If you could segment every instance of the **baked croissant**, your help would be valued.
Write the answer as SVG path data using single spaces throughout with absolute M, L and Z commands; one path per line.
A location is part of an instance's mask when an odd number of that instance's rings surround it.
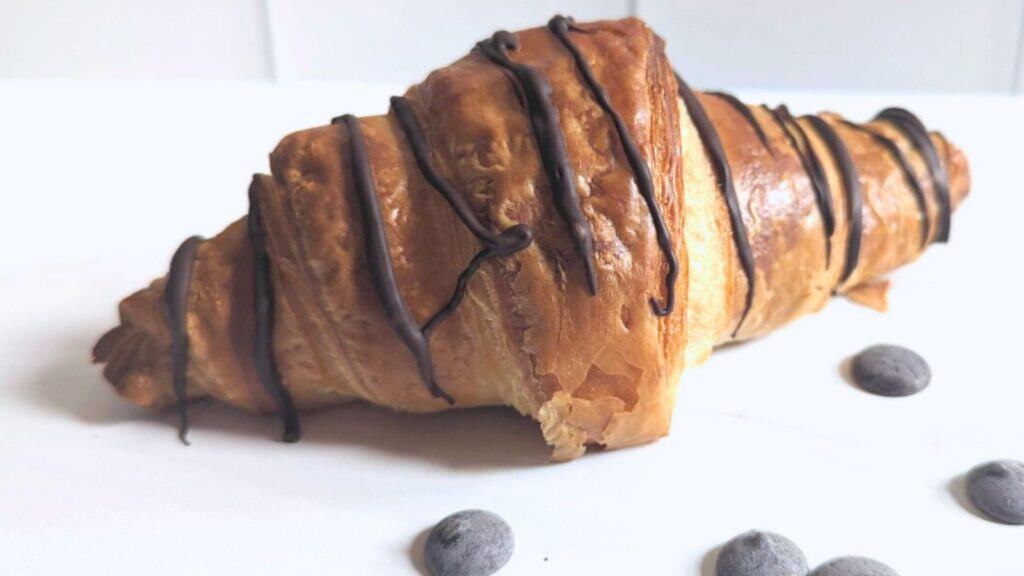
M 136 404 L 157 408 L 178 405 L 185 434 L 186 402 L 208 396 L 246 409 L 280 413 L 288 441 L 300 437 L 297 412 L 361 400 L 403 411 L 426 412 L 458 407 L 508 405 L 538 421 L 556 459 L 576 458 L 590 445 L 621 447 L 650 441 L 667 433 L 682 368 L 702 362 L 717 344 L 759 336 L 820 307 L 835 293 L 883 308 L 886 274 L 949 236 L 951 212 L 969 191 L 968 165 L 963 153 L 904 109 L 888 109 L 866 124 L 853 124 L 831 113 L 795 118 L 783 107 L 747 106 L 727 94 L 693 92 L 672 71 L 661 39 L 638 19 L 579 24 L 558 16 L 545 27 L 497 34 L 393 101 L 386 116 L 348 117 L 287 136 L 270 156 L 272 176 L 255 175 L 249 188 L 250 212 L 210 240 L 190 239 L 174 255 L 170 273 L 120 303 L 121 323 L 98 341 L 93 354 L 118 392 Z

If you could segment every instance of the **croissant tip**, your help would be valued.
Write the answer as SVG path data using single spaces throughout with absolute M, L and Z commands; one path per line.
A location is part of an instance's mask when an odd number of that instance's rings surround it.
M 126 334 L 127 329 L 124 324 L 121 324 L 107 331 L 94 345 L 91 352 L 92 364 L 103 364 L 108 362 L 117 342 L 121 340 Z

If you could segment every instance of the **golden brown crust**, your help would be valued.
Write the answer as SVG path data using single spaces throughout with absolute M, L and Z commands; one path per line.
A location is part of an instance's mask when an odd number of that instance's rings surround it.
M 434 332 L 430 343 L 438 381 L 460 406 L 509 405 L 537 419 L 557 458 L 577 457 L 589 443 L 617 447 L 649 441 L 668 432 L 677 381 L 685 364 L 701 362 L 715 345 L 729 339 L 741 316 L 748 285 L 738 262 L 728 214 L 702 142 L 681 100 L 661 40 L 637 19 L 586 24 L 573 37 L 651 168 L 657 197 L 681 264 L 674 314 L 661 319 L 652 313 L 649 298 L 664 299 L 666 262 L 613 123 L 594 100 L 568 52 L 546 28 L 518 33 L 522 48 L 510 57 L 539 70 L 551 84 L 583 210 L 596 238 L 597 297 L 588 295 L 580 260 L 557 212 L 527 115 L 508 75 L 477 52 L 435 72 L 406 95 L 428 138 L 437 170 L 468 200 L 479 219 L 496 232 L 521 223 L 533 228 L 534 244 L 520 253 L 487 262 L 473 278 L 461 307 Z M 406 411 L 435 411 L 448 406 L 427 391 L 412 356 L 386 320 L 368 271 L 363 228 L 349 160 L 350 136 L 344 126 L 327 126 L 289 134 L 271 155 L 272 176 L 258 176 L 254 187 L 267 237 L 275 299 L 274 352 L 284 385 L 300 408 L 314 408 L 359 399 Z M 824 239 L 812 189 L 794 151 L 764 110 L 754 109 L 774 151 L 765 149 L 743 117 L 714 96 L 699 96 L 722 139 L 757 263 L 754 304 L 739 337 L 757 336 L 823 305 L 839 280 L 846 223 L 840 216 L 830 267 L 825 266 Z M 413 316 L 421 325 L 448 300 L 458 276 L 481 245 L 421 173 L 395 116 L 360 118 L 398 286 Z M 273 410 L 270 396 L 258 385 L 253 366 L 252 255 L 243 218 L 200 247 L 189 294 L 189 395 L 214 397 L 253 410 Z M 168 331 L 162 314 L 162 279 L 121 303 L 122 323 L 99 342 L 95 354 L 120 392 L 136 403 L 157 407 L 172 403 Z M 828 117 L 852 150 L 865 192 L 865 249 L 861 266 L 843 289 L 852 289 L 912 259 L 916 208 L 891 160 Z M 966 166 L 962 154 L 941 141 L 957 200 L 967 192 Z M 810 139 L 823 158 L 838 214 L 845 208 L 840 179 L 820 140 Z M 901 136 L 893 135 L 924 175 L 922 161 Z
M 797 119 L 824 168 L 836 217 L 830 260 L 826 268 L 824 229 L 811 182 L 786 134 L 767 109 L 758 105 L 750 108 L 768 140 L 769 153 L 745 118 L 720 98 L 710 95 L 699 95 L 721 138 L 732 170 L 736 191 L 755 257 L 756 285 L 753 305 L 738 336 L 732 335 L 742 316 L 748 282 L 742 272 L 731 235 L 727 209 L 709 167 L 688 167 L 685 179 L 691 193 L 686 196 L 686 229 L 690 266 L 690 306 L 688 313 L 687 366 L 706 360 L 715 344 L 762 335 L 800 316 L 821 309 L 833 292 L 848 295 L 853 301 L 884 311 L 888 284 L 880 280 L 896 268 L 915 260 L 921 253 L 921 214 L 906 176 L 890 152 L 865 133 L 849 126 L 834 112 L 820 115 L 839 134 L 856 167 L 863 204 L 862 244 L 858 264 L 847 281 L 840 283 L 850 231 L 846 193 L 837 160 L 806 119 Z M 939 210 L 935 189 L 924 160 L 906 135 L 882 121 L 866 125 L 892 140 L 909 161 L 915 177 L 924 190 L 931 224 L 928 242 L 934 241 Z M 949 175 L 951 199 L 954 210 L 969 192 L 969 172 L 965 155 L 939 135 L 931 135 Z M 683 121 L 684 160 L 709 162 L 692 126 Z

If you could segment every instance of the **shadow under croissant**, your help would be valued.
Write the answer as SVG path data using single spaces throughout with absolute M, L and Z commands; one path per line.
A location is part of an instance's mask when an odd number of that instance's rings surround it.
M 69 415 L 88 425 L 107 425 L 126 422 L 153 419 L 152 413 L 123 400 L 102 376 L 99 368 L 92 365 L 90 356 L 95 335 L 102 332 L 100 327 L 95 330 L 54 341 L 51 348 L 46 351 L 47 362 L 33 377 L 28 389 L 26 400 L 42 409 L 59 413 L 65 417 Z
M 443 467 L 470 470 L 543 465 L 549 463 L 550 450 L 544 441 L 535 422 L 508 408 L 478 408 L 430 414 L 404 414 L 362 403 L 304 414 L 302 421 L 304 435 L 301 441 L 287 448 L 297 450 L 328 444 L 351 445 Z M 31 385 L 28 400 L 41 408 L 77 418 L 88 425 L 113 425 L 128 422 L 149 421 L 168 428 L 167 451 L 181 448 L 175 436 L 176 416 L 169 411 L 159 414 L 135 406 L 120 397 L 100 374 L 100 368 L 91 364 L 89 354 L 97 330 L 56 341 L 49 354 L 50 362 L 35 377 Z M 279 442 L 280 422 L 275 416 L 251 414 L 213 401 L 201 401 L 192 405 L 190 438 L 195 443 L 211 433 L 226 434 L 269 442 Z

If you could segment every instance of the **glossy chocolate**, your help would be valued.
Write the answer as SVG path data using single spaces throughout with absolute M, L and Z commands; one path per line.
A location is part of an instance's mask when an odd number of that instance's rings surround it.
M 189 339 L 187 331 L 187 318 L 188 298 L 197 250 L 204 238 L 193 236 L 183 242 L 172 257 L 164 293 L 164 307 L 171 338 L 171 356 L 173 389 L 176 400 L 176 407 L 179 417 L 179 439 L 188 446 L 187 434 L 189 429 L 187 396 L 187 376 L 189 345 Z
M 664 305 L 659 304 L 653 297 L 651 303 L 654 313 L 659 316 L 667 316 L 674 309 L 675 295 L 675 285 L 679 270 L 678 262 L 675 255 L 671 238 L 656 199 L 654 186 L 649 167 L 631 135 L 622 117 L 612 105 L 608 93 L 594 75 L 592 69 L 570 36 L 570 32 L 587 33 L 586 31 L 575 26 L 572 19 L 561 16 L 557 16 L 548 23 L 548 28 L 571 54 L 578 70 L 596 101 L 613 122 L 623 150 L 634 176 L 639 192 L 644 199 L 652 219 L 660 248 L 668 264 L 668 270 L 665 281 L 666 287 L 666 300 Z
M 888 122 L 897 128 L 907 137 L 924 160 L 928 168 L 939 209 L 937 228 L 935 235 L 935 242 L 948 242 L 950 232 L 952 211 L 949 187 L 948 174 L 927 129 L 917 116 L 907 110 L 900 108 L 887 108 L 876 115 L 875 120 Z
M 903 173 L 906 181 L 914 196 L 917 203 L 921 219 L 921 245 L 922 249 L 927 246 L 930 232 L 930 221 L 925 194 L 907 158 L 895 143 L 889 138 L 880 132 L 870 127 L 843 120 L 844 125 L 870 136 L 872 140 L 885 149 L 897 164 Z
M 391 97 L 391 107 L 405 135 L 421 173 L 434 189 L 438 191 L 451 207 L 458 217 L 484 246 L 475 256 L 459 276 L 454 291 L 448 302 L 424 324 L 422 331 L 428 339 L 433 329 L 442 321 L 453 313 L 463 298 L 469 281 L 480 265 L 491 258 L 510 255 L 527 248 L 532 242 L 532 231 L 527 225 L 519 224 L 511 227 L 498 234 L 491 232 L 477 217 L 469 203 L 442 177 L 433 164 L 430 146 L 410 104 L 404 97 Z
M 544 76 L 534 68 L 511 60 L 508 51 L 518 51 L 520 46 L 517 36 L 506 31 L 498 31 L 489 39 L 477 43 L 476 50 L 490 61 L 511 73 L 522 91 L 517 97 L 525 101 L 525 106 L 546 174 L 552 189 L 555 207 L 567 225 L 584 267 L 588 289 L 592 295 L 597 295 L 598 283 L 594 261 L 594 240 L 590 225 L 583 213 L 576 187 L 575 176 L 568 154 L 558 111 L 551 100 L 552 88 Z
M 833 127 L 820 117 L 810 115 L 804 117 L 811 127 L 826 144 L 841 176 L 846 197 L 848 233 L 844 268 L 839 280 L 840 285 L 849 279 L 859 263 L 863 231 L 863 201 L 858 172 L 847 147 Z
M 710 91 L 704 93 L 716 97 L 723 100 L 744 117 L 764 147 L 774 156 L 774 151 L 765 132 L 750 108 L 736 97 L 731 94 L 719 91 Z
M 792 116 L 784 104 L 771 111 L 773 118 L 782 130 L 798 157 L 804 170 L 812 185 L 823 226 L 826 245 L 826 267 L 831 265 L 832 239 L 836 226 L 831 190 L 822 164 L 803 128 Z
M 266 245 L 266 235 L 263 225 L 258 199 L 258 180 L 255 175 L 249 190 L 249 209 L 247 221 L 248 237 L 254 253 L 253 290 L 254 298 L 255 332 L 253 356 L 259 382 L 275 402 L 283 422 L 283 440 L 290 443 L 298 441 L 301 437 L 298 415 L 291 397 L 282 382 L 276 363 L 273 347 L 273 341 L 275 302 L 271 278 L 270 259 Z
M 755 267 L 754 258 L 734 187 L 731 172 L 724 149 L 716 130 L 699 100 L 681 77 L 676 74 L 679 93 L 684 102 L 714 169 L 718 185 L 726 201 L 733 233 L 733 237 L 740 263 L 748 283 L 744 309 L 732 336 L 736 337 L 752 307 L 755 289 Z
M 392 263 L 368 154 L 358 119 L 350 114 L 332 120 L 333 124 L 343 125 L 349 131 L 349 150 L 348 163 L 352 169 L 354 191 L 357 196 L 366 239 L 367 262 L 374 288 L 388 320 L 414 357 L 422 379 L 433 396 L 441 398 L 454 405 L 454 399 L 438 386 L 435 379 L 432 359 L 427 338 L 422 329 L 416 323 L 399 290 Z

